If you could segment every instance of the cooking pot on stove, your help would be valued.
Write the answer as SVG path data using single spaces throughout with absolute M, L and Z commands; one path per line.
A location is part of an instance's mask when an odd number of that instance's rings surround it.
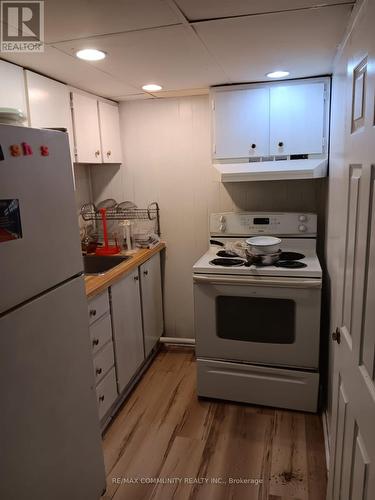
M 280 247 L 281 239 L 276 237 L 268 236 L 257 236 L 246 239 L 246 243 L 251 254 L 256 255 L 276 254 Z
M 247 261 L 244 266 L 249 266 L 253 264 L 261 265 L 263 266 L 267 266 L 275 264 L 280 258 L 282 252 L 280 248 L 277 252 L 270 254 L 256 254 L 252 253 L 248 248 L 246 251 L 246 255 Z

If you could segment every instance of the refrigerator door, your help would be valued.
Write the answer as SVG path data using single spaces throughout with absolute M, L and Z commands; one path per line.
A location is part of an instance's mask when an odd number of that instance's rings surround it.
M 5 311 L 33 297 L 81 272 L 83 267 L 80 248 L 78 223 L 68 142 L 66 133 L 4 125 L 0 125 L 0 261 L 1 269 L 0 292 L 0 313 Z
M 0 376 L 1 398 L 0 425 L 0 498 L 10 500 L 36 499 L 41 500 L 97 500 L 105 489 L 105 476 L 95 392 L 93 366 L 90 349 L 86 301 L 82 277 L 77 277 L 0 318 Z

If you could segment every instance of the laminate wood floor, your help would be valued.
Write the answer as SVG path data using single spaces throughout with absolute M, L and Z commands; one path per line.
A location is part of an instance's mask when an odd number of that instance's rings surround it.
M 104 435 L 103 443 L 107 477 L 107 490 L 103 499 L 149 500 L 191 499 L 204 500 L 244 499 L 271 500 L 324 500 L 326 487 L 326 467 L 321 419 L 318 415 L 209 400 L 198 400 L 196 396 L 196 368 L 193 351 L 172 350 L 159 353 Z

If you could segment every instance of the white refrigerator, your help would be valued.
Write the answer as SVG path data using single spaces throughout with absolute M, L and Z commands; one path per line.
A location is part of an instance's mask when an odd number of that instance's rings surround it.
M 0 395 L 0 498 L 10 500 L 97 500 L 105 488 L 105 476 L 89 337 L 87 307 L 82 273 L 83 265 L 80 248 L 78 224 L 67 135 L 62 132 L 34 129 L 0 124 Z

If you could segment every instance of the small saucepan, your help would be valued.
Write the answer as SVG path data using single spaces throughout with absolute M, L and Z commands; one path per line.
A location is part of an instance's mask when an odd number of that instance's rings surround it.
M 254 255 L 259 255 L 276 254 L 280 248 L 281 239 L 276 237 L 268 236 L 255 236 L 257 237 L 252 237 L 246 240 L 246 244 L 248 245 L 249 252 Z

